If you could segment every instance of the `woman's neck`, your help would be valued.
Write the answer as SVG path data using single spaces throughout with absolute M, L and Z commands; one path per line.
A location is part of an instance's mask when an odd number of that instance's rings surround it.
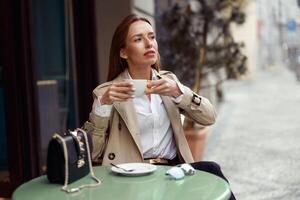
M 129 65 L 128 70 L 128 71 L 132 79 L 145 79 L 150 80 L 151 78 L 152 73 L 151 66 L 147 67 L 130 67 Z

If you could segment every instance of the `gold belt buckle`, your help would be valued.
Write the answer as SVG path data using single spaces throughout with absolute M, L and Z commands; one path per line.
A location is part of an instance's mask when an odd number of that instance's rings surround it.
M 160 163 L 161 159 L 160 158 L 156 158 L 154 159 L 150 159 L 149 162 L 151 164 L 155 164 Z
M 169 162 L 165 159 L 159 158 L 153 158 L 155 159 L 150 159 L 149 162 L 151 164 L 157 164 L 162 163 L 166 164 Z

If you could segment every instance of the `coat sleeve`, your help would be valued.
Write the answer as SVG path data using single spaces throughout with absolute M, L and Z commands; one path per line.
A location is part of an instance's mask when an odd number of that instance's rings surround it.
M 202 96 L 201 96 L 194 92 L 189 88 L 185 86 L 184 87 L 184 93 L 180 102 L 179 103 L 175 103 L 180 110 L 182 114 L 192 119 L 196 122 L 204 126 L 211 125 L 215 123 L 216 117 L 216 112 L 213 106 L 208 99 Z M 165 75 L 178 83 L 182 85 L 179 81 L 175 74 L 166 71 L 161 75 Z
M 89 120 L 85 122 L 85 123 L 83 127 L 87 132 L 89 135 L 92 141 L 92 160 L 94 163 L 101 164 L 102 162 L 103 155 L 106 147 L 109 132 L 110 116 L 106 117 L 102 117 L 94 113 L 93 109 L 89 115 Z M 108 84 L 106 83 L 101 85 L 94 89 L 93 94 L 94 99 L 98 99 L 98 96 L 102 96 L 105 91 L 106 91 Z

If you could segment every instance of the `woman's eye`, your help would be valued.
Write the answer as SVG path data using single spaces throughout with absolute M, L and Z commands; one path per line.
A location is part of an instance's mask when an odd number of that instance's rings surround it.
M 151 39 L 154 40 L 156 38 L 155 35 L 150 36 Z
M 136 38 L 135 37 L 134 42 L 138 42 L 141 41 L 141 38 Z

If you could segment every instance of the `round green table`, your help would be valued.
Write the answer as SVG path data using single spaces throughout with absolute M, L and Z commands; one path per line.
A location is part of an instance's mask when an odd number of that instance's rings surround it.
M 230 196 L 230 191 L 228 183 L 222 179 L 212 174 L 197 170 L 193 176 L 187 176 L 183 179 L 179 180 L 174 180 L 165 175 L 165 172 L 171 167 L 165 166 L 158 166 L 157 170 L 153 173 L 149 175 L 134 177 L 119 176 L 111 172 L 110 167 L 94 167 L 95 175 L 102 180 L 102 184 L 98 187 L 92 188 L 86 188 L 76 193 L 68 194 L 62 191 L 61 190 L 62 185 L 54 184 L 49 183 L 46 176 L 42 176 L 31 180 L 18 187 L 14 192 L 12 198 L 14 200 L 120 200 L 118 199 L 127 200 L 227 200 Z M 80 185 L 93 182 L 89 175 L 69 185 L 69 189 Z

